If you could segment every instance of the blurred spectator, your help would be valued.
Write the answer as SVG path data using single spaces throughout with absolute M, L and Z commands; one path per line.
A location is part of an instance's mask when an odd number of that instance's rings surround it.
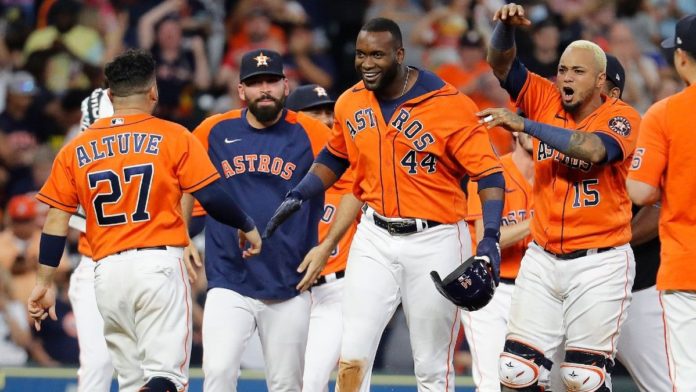
M 211 79 L 204 42 L 200 36 L 183 37 L 180 13 L 186 5 L 186 0 L 166 0 L 143 15 L 138 26 L 140 47 L 151 50 L 156 62 L 156 71 L 159 94 L 159 100 L 154 114 L 162 118 L 177 122 L 190 127 L 194 126 L 192 118 L 193 110 L 193 97 L 196 91 L 209 89 Z
M 415 43 L 408 37 L 412 37 L 416 24 L 425 14 L 424 10 L 419 6 L 417 2 L 410 0 L 374 0 L 366 10 L 365 19 L 368 20 L 378 17 L 382 17 L 392 19 L 400 26 L 404 40 L 403 45 L 405 49 L 406 62 L 420 68 L 423 64 L 424 48 L 419 44 Z
M 104 42 L 104 52 L 102 58 L 102 63 L 106 63 L 122 51 L 124 47 L 124 36 L 127 28 L 128 20 L 128 15 L 126 11 L 116 9 L 110 0 L 84 0 L 84 8 L 80 20 L 85 26 L 98 31 Z
M 637 43 L 631 30 L 626 24 L 619 22 L 614 25 L 609 32 L 609 42 L 610 48 L 609 52 L 617 57 L 624 66 L 626 71 L 626 82 L 623 94 L 622 99 L 635 107 L 639 112 L 644 113 L 647 109 L 654 101 L 654 97 L 660 81 L 657 64 L 652 58 L 642 53 Z
M 32 196 L 26 195 L 13 196 L 7 206 L 7 220 L 6 228 L 0 234 L 0 267 L 11 271 L 16 275 L 22 274 L 31 270 L 30 266 L 34 260 L 38 263 L 38 245 L 41 231 L 36 221 L 37 215 L 37 202 Z M 31 280 L 29 287 L 18 287 L 15 281 L 15 300 L 27 299 L 34 284 Z M 29 289 L 26 293 L 16 291 L 25 289 Z
M 615 8 L 618 20 L 628 26 L 638 47 L 642 52 L 655 58 L 659 57 L 659 53 L 658 46 L 661 41 L 658 23 L 651 13 L 650 3 L 646 0 L 617 0 Z
M 428 69 L 436 69 L 440 64 L 456 61 L 458 40 L 461 36 L 472 27 L 469 23 L 471 0 L 447 0 L 443 6 L 438 6 L 427 13 L 416 25 L 410 38 L 416 44 L 426 47 L 425 56 L 423 62 Z
M 20 366 L 25 364 L 28 356 L 26 350 L 29 346 L 31 341 L 30 326 L 29 328 L 28 317 L 25 304 L 13 299 L 11 277 L 7 269 L 0 265 L 0 367 L 11 366 Z
M 544 21 L 533 26 L 532 31 L 532 42 L 533 46 L 532 51 L 519 54 L 520 60 L 524 63 L 528 70 L 548 79 L 555 79 L 557 72 L 559 57 L 560 33 L 557 25 L 551 21 Z
M 233 29 L 228 37 L 228 48 L 224 57 L 222 65 L 216 79 L 216 85 L 225 86 L 231 82 L 236 84 L 240 81 L 238 75 L 239 69 L 239 62 L 243 54 L 254 49 L 270 49 L 282 54 L 286 54 L 286 39 L 284 31 L 278 26 L 273 24 L 271 17 L 266 9 L 258 7 L 251 8 L 245 7 L 246 3 L 242 2 L 230 19 L 239 23 L 237 28 Z
M 98 32 L 88 27 L 78 24 L 78 20 L 81 9 L 81 4 L 74 0 L 57 0 L 50 9 L 48 21 L 49 25 L 34 31 L 28 38 L 24 48 L 24 52 L 27 59 L 27 67 L 37 67 L 40 71 L 42 84 L 50 91 L 59 94 L 72 87 L 90 88 L 93 82 L 101 73 L 98 67 L 103 62 L 104 44 Z
M 312 28 L 307 24 L 299 24 L 292 27 L 289 35 L 288 52 L 284 57 L 284 73 L 289 80 L 291 90 L 300 85 L 309 84 L 317 84 L 329 90 L 334 86 L 335 67 L 331 58 L 314 44 Z

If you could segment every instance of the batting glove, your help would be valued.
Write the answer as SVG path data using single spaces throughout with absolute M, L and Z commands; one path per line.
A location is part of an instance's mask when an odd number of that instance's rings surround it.
M 297 197 L 289 194 L 274 213 L 267 225 L 263 234 L 263 239 L 266 239 L 273 235 L 277 228 L 294 213 L 300 209 L 303 201 Z
M 500 248 L 497 238 L 486 236 L 478 243 L 476 257 L 485 260 L 491 267 L 494 282 L 497 287 L 500 279 L 500 263 L 501 259 Z

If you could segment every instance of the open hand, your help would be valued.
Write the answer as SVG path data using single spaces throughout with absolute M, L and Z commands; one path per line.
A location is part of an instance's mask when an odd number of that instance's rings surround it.
M 244 232 L 240 229 L 238 233 L 239 237 L 239 245 L 242 252 L 242 257 L 246 259 L 257 255 L 261 252 L 262 244 L 262 240 L 258 231 L 255 227 L 254 229 L 248 232 Z
M 324 268 L 331 253 L 332 250 L 320 244 L 309 251 L 298 268 L 297 271 L 301 273 L 306 271 L 305 275 L 296 287 L 301 292 L 308 290 L 315 282 Z
M 510 132 L 524 132 L 524 119 L 515 113 L 505 108 L 488 108 L 475 114 L 480 118 L 479 123 L 484 125 L 489 129 L 499 126 Z
M 510 3 L 505 5 L 495 12 L 493 19 L 495 21 L 501 21 L 506 24 L 513 26 L 529 26 L 532 24 L 530 20 L 526 18 L 524 8 L 520 5 L 514 3 Z

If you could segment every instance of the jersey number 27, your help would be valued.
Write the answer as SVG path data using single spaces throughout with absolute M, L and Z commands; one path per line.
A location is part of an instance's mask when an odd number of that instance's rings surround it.
M 126 213 L 107 215 L 104 212 L 104 205 L 118 203 L 121 199 L 123 195 L 121 177 L 118 173 L 112 170 L 106 170 L 87 174 L 90 189 L 95 189 L 100 182 L 108 182 L 112 192 L 105 192 L 97 193 L 93 200 L 93 205 L 96 215 L 96 219 L 99 226 L 109 226 L 125 224 L 128 221 Z M 132 223 L 150 220 L 150 215 L 147 208 L 153 172 L 153 164 L 143 164 L 123 168 L 122 176 L 125 184 L 130 184 L 134 177 L 141 177 L 139 186 L 137 202 L 135 210 L 131 215 Z

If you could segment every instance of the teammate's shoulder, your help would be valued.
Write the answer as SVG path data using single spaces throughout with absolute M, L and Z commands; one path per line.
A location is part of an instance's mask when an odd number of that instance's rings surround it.
M 318 127 L 322 127 L 326 128 L 323 122 L 303 112 L 296 112 L 288 109 L 287 111 L 286 120 L 291 123 L 298 123 L 305 127 L 310 127 L 314 128 Z
M 201 130 L 205 130 L 209 132 L 216 125 L 226 120 L 233 120 L 242 117 L 242 109 L 235 109 L 222 113 L 218 113 L 208 117 L 199 124 L 194 132 Z

